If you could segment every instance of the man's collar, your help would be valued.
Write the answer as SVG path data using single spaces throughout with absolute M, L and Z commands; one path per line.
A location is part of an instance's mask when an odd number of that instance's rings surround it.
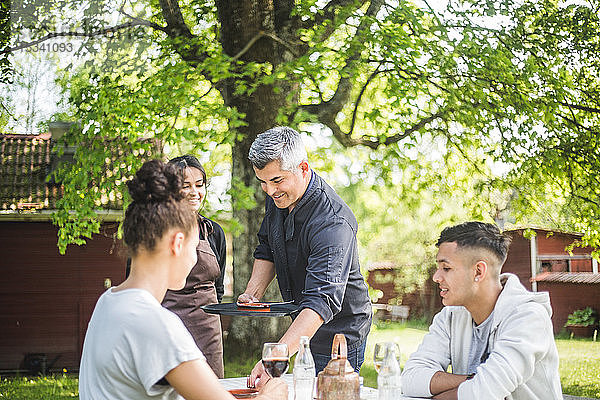
M 294 216 L 298 209 L 299 209 L 311 198 L 311 194 L 313 193 L 316 186 L 316 174 L 311 168 L 311 177 L 308 185 L 304 193 L 295 206 L 291 212 L 287 215 L 285 223 L 285 240 L 290 240 L 293 236 L 295 226 L 294 221 Z
M 308 184 L 303 194 L 296 204 L 296 205 L 290 213 L 290 214 L 294 213 L 295 210 L 303 205 L 307 200 L 310 196 L 311 195 L 309 195 L 313 188 L 315 180 L 315 173 L 311 168 L 310 170 L 311 176 Z

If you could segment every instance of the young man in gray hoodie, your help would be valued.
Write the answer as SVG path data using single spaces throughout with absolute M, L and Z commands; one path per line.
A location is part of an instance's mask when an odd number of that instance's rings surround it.
M 438 268 L 432 279 L 439 285 L 444 308 L 435 317 L 423 342 L 406 363 L 402 376 L 402 390 L 405 395 L 438 399 L 481 400 L 507 399 L 512 400 L 560 400 L 562 396 L 558 367 L 559 361 L 550 318 L 552 313 L 548 293 L 533 293 L 526 290 L 514 274 L 500 274 L 511 241 L 495 225 L 478 222 L 467 222 L 443 230 L 437 244 L 439 250 L 436 259 Z

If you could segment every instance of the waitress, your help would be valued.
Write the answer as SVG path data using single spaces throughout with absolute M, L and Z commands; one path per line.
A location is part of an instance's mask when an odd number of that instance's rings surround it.
M 222 336 L 220 319 L 219 315 L 205 313 L 200 307 L 204 305 L 221 302 L 224 292 L 223 280 L 225 271 L 226 243 L 224 231 L 219 224 L 203 216 L 199 212 L 206 194 L 206 172 L 197 158 L 189 154 L 171 159 L 169 163 L 179 168 L 183 174 L 184 178 L 183 190 L 187 200 L 198 214 L 199 233 L 200 239 L 197 249 L 197 262 L 188 275 L 184 288 L 179 290 L 168 290 L 162 302 L 163 306 L 178 315 L 194 339 L 199 348 L 205 356 L 207 362 L 219 379 L 224 377 Z
M 197 250 L 197 262 L 186 279 L 185 288 L 176 291 L 168 290 L 163 300 L 162 305 L 179 316 L 193 337 L 197 345 L 205 356 L 208 363 L 218 378 L 224 378 L 222 334 L 219 314 L 206 314 L 200 307 L 204 305 L 221 302 L 224 291 L 223 279 L 225 270 L 226 248 L 226 243 L 224 231 L 219 224 L 203 216 L 199 212 L 206 194 L 207 179 L 205 170 L 197 158 L 189 154 L 171 159 L 168 163 L 174 165 L 181 169 L 184 175 L 183 191 L 187 199 L 198 214 L 200 240 Z

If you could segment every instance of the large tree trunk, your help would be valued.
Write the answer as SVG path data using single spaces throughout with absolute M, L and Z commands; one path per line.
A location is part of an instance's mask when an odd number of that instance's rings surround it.
M 271 86 L 260 86 L 251 96 L 234 94 L 237 81 L 230 80 L 220 89 L 226 104 L 245 114 L 246 125 L 237 129 L 240 134 L 234 144 L 232 152 L 232 182 L 239 182 L 254 189 L 257 200 L 256 207 L 248 210 L 238 207 L 234 199 L 233 215 L 245 229 L 242 234 L 234 238 L 233 244 L 234 288 L 234 299 L 243 292 L 249 279 L 254 259 L 253 254 L 257 244 L 257 234 L 264 212 L 264 196 L 248 159 L 248 151 L 256 135 L 276 125 L 277 110 L 285 103 L 286 89 L 276 93 Z M 244 62 L 269 62 L 274 65 L 280 64 L 283 53 L 276 41 L 264 36 L 255 41 L 260 32 L 275 32 L 275 6 L 271 0 L 240 1 L 236 0 L 222 0 L 217 2 L 221 31 L 220 41 L 226 53 L 233 57 L 239 54 L 249 42 L 253 41 L 252 50 L 242 54 L 238 59 Z M 289 318 L 238 317 L 233 318 L 226 345 L 255 353 L 266 341 L 278 340 L 290 323 Z M 277 284 L 272 284 L 264 299 L 275 299 L 280 298 Z

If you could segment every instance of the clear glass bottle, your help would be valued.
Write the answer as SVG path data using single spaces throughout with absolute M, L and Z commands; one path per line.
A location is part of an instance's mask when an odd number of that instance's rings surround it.
M 391 343 L 386 349 L 385 356 L 377 377 L 378 389 L 378 400 L 396 400 L 401 394 L 401 385 L 400 376 L 401 372 L 396 353 L 396 346 Z
M 296 358 L 294 363 L 293 374 L 295 400 L 312 400 L 316 373 L 314 360 L 310 351 L 309 337 L 303 335 L 300 339 L 300 344 Z

